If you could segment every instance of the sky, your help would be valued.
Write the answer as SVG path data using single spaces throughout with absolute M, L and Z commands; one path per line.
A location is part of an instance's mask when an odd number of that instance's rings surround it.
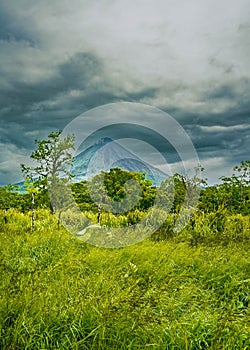
M 243 160 L 249 160 L 250 132 L 250 8 L 249 0 L 188 0 L 69 0 L 11 0 L 0 0 L 0 185 L 18 182 L 22 177 L 19 164 L 29 162 L 29 156 L 35 148 L 34 139 L 44 139 L 50 132 L 65 128 L 76 117 L 97 107 L 111 103 L 132 102 L 155 107 L 167 113 L 177 121 L 189 136 L 205 169 L 205 174 L 210 184 L 217 183 L 220 176 L 231 174 L 232 168 Z M 151 118 L 153 127 L 159 127 L 160 120 L 153 114 Z M 178 161 L 169 155 L 169 162 L 178 168 Z M 137 157 L 145 146 L 136 143 Z M 143 126 L 145 117 L 142 112 L 140 119 Z

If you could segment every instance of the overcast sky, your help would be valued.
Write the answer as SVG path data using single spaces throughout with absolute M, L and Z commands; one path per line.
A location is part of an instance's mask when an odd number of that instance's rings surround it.
M 112 102 L 135 102 L 157 107 L 170 114 L 187 132 L 193 142 L 210 183 L 216 182 L 220 176 L 230 174 L 232 167 L 250 158 L 250 58 L 250 0 L 188 0 L 69 0 L 0 0 L 0 186 L 21 180 L 20 163 L 26 162 L 34 146 L 34 139 L 43 139 L 49 132 L 62 129 L 78 115 L 93 108 Z M 152 123 L 158 124 L 156 116 Z M 143 114 L 141 120 L 143 126 Z

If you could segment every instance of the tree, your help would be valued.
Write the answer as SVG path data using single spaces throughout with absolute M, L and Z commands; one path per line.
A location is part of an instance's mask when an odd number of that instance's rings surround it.
M 32 213 L 31 220 L 31 224 L 32 230 L 34 230 L 35 224 L 35 214 L 34 216 L 35 210 L 35 196 L 38 192 L 38 189 L 34 186 L 34 182 L 27 178 L 24 183 L 28 193 L 31 195 L 31 209 Z
M 83 181 L 71 184 L 71 188 L 75 201 L 79 207 L 81 211 L 91 211 L 96 212 L 97 208 L 97 206 L 93 201 L 91 198 L 90 193 L 89 195 L 88 182 L 85 180 L 83 180 Z
M 202 179 L 201 175 L 204 169 L 199 163 L 194 169 L 194 173 L 192 176 L 188 174 L 183 175 L 176 173 L 172 176 L 172 180 L 174 185 L 174 198 L 172 212 L 179 213 L 183 207 L 188 208 L 193 210 L 196 206 L 201 193 L 201 189 L 207 185 L 206 179 Z
M 34 140 L 38 148 L 29 156 L 37 163 L 32 167 L 21 164 L 21 168 L 25 178 L 31 179 L 34 187 L 43 192 L 50 192 L 50 209 L 53 214 L 54 212 L 54 208 L 57 202 L 56 198 L 59 194 L 53 192 L 53 189 L 58 189 L 59 186 L 62 191 L 62 184 L 66 185 L 68 181 L 72 178 L 72 174 L 70 172 L 70 166 L 72 165 L 73 159 L 72 155 L 70 151 L 74 149 L 74 135 L 69 135 L 63 138 L 61 136 L 62 130 L 54 133 L 53 132 L 48 135 L 48 139 L 39 141 L 40 140 Z
M 248 161 L 241 161 L 240 165 L 234 167 L 234 170 L 237 170 L 239 174 L 239 177 L 241 181 L 244 185 L 249 186 L 250 184 L 250 160 Z
M 154 187 L 152 187 L 152 181 L 145 179 L 145 174 L 143 173 L 130 172 L 119 168 L 113 168 L 108 172 L 102 172 L 91 179 L 88 184 L 89 192 L 92 198 L 95 202 L 100 204 L 100 207 L 107 211 L 111 211 L 114 213 L 126 213 L 134 209 L 146 210 L 153 205 L 156 191 Z
M 25 203 L 26 198 L 17 191 L 18 186 L 10 184 L 8 185 L 0 188 L 0 209 L 4 209 L 7 210 L 11 208 L 14 208 L 22 210 Z
M 223 206 L 227 207 L 227 209 L 233 212 L 239 212 L 244 214 L 248 214 L 250 210 L 250 161 L 242 161 L 239 166 L 236 166 L 232 169 L 238 173 L 233 173 L 231 177 L 222 176 L 220 179 L 224 182 L 220 186 L 219 184 L 220 197 L 223 201 Z
M 250 210 L 250 161 L 243 161 L 238 165 L 233 168 L 234 171 L 231 177 L 225 176 L 221 176 L 222 183 L 207 187 L 201 192 L 201 196 L 199 204 L 199 209 L 205 212 L 221 212 L 226 211 L 230 213 L 234 213 L 249 214 Z
M 240 195 L 240 201 L 243 207 L 245 208 L 247 200 L 249 203 L 249 198 L 250 174 L 250 161 L 242 161 L 240 165 L 241 166 L 236 166 L 235 165 L 234 170 L 238 172 L 239 187 Z

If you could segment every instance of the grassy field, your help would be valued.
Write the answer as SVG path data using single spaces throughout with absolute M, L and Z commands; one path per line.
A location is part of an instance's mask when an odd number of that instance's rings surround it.
M 53 216 L 36 213 L 36 229 L 31 233 L 30 226 L 30 216 L 11 211 L 8 215 L 8 223 L 0 222 L 0 350 L 39 349 L 161 349 L 234 349 L 245 350 L 250 349 L 250 340 L 248 302 L 250 280 L 249 241 L 232 239 L 232 242 L 211 244 L 207 241 L 197 241 L 195 247 L 187 240 L 171 238 L 165 241 L 154 242 L 150 240 L 129 247 L 116 249 L 102 249 L 88 245 L 69 234 L 62 228 L 58 231 L 56 222 Z

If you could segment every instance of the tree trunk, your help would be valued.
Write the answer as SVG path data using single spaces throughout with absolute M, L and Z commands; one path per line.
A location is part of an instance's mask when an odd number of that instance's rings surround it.
M 100 226 L 101 218 L 101 204 L 99 204 L 98 207 L 98 213 L 97 217 L 98 223 Z
M 34 230 L 35 225 L 34 210 L 35 200 L 35 196 L 33 192 L 32 194 L 32 202 L 31 200 L 32 206 L 32 221 L 31 226 L 32 224 L 32 230 Z
M 61 213 L 63 212 L 59 211 L 58 218 L 58 230 L 60 229 L 61 217 Z
M 54 210 L 51 200 L 49 206 L 50 204 L 50 213 L 53 214 L 54 214 Z

